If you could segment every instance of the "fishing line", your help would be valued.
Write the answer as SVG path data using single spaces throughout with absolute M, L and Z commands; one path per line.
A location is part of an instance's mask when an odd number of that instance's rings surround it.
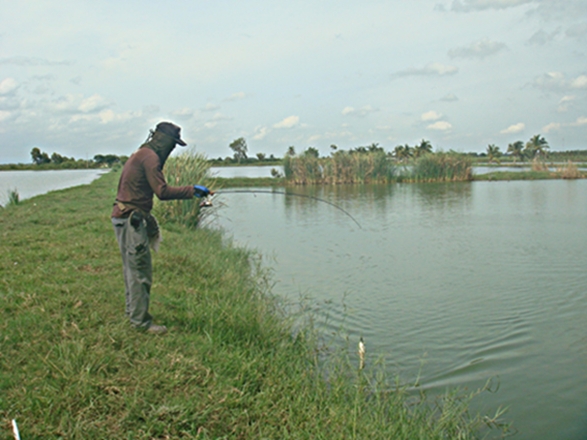
M 226 190 L 219 190 L 214 192 L 215 194 L 238 193 L 255 193 L 274 194 L 278 194 L 286 196 L 294 196 L 298 197 L 311 199 L 325 203 L 330 205 L 343 212 L 355 222 L 360 229 L 363 229 L 359 223 L 351 214 L 341 207 L 333 203 L 323 199 L 314 196 L 303 194 L 287 192 L 283 191 L 267 190 L 259 190 L 237 189 L 228 189 Z

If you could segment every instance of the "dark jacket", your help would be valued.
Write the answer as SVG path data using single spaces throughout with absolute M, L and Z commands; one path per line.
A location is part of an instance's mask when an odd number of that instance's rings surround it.
M 169 137 L 156 131 L 150 140 L 141 146 L 125 163 L 120 179 L 116 198 L 111 217 L 120 218 L 127 217 L 133 210 L 138 209 L 149 214 L 153 206 L 153 196 L 155 193 L 160 200 L 187 199 L 194 197 L 194 186 L 173 187 L 166 184 L 162 171 L 163 166 L 175 143 L 169 144 Z

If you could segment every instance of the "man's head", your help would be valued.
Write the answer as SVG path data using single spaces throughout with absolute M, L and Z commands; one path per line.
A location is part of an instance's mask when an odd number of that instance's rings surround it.
M 170 122 L 161 122 L 156 126 L 155 133 L 159 132 L 167 136 L 168 136 L 175 141 L 175 144 L 179 144 L 181 146 L 187 146 L 186 142 L 182 140 L 180 136 L 181 128 L 178 126 Z

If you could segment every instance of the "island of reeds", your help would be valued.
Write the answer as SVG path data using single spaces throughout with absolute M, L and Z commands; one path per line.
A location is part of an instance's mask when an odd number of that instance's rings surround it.
M 132 330 L 124 315 L 124 294 L 120 258 L 109 217 L 119 175 L 112 171 L 91 184 L 52 193 L 11 204 L 0 210 L 0 316 L 0 438 L 11 438 L 11 419 L 17 421 L 22 439 L 309 439 L 426 439 L 481 438 L 487 433 L 499 435 L 503 429 L 498 414 L 489 417 L 470 413 L 469 402 L 479 393 L 450 390 L 441 397 L 432 397 L 398 377 L 389 377 L 375 355 L 367 353 L 364 369 L 359 369 L 359 358 L 343 342 L 340 347 L 325 346 L 307 315 L 293 316 L 284 313 L 284 302 L 271 291 L 272 281 L 254 252 L 236 246 L 219 231 L 206 228 L 189 216 L 201 217 L 195 208 L 160 204 L 157 208 L 164 230 L 164 243 L 154 258 L 154 280 L 151 311 L 171 332 L 159 338 Z M 166 168 L 171 182 L 197 181 L 206 168 L 203 158 L 185 157 L 170 160 Z M 365 176 L 369 175 L 370 163 L 366 163 Z

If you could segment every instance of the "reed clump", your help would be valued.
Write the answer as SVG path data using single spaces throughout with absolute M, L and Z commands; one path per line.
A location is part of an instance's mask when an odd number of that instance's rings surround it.
M 391 158 L 382 151 L 370 152 L 344 151 L 338 151 L 326 158 L 320 158 L 310 155 L 286 156 L 283 163 L 286 182 L 296 184 L 341 184 L 388 183 L 392 181 L 395 174 L 395 167 Z
M 566 166 L 562 167 L 557 170 L 560 174 L 563 179 L 578 179 L 583 177 L 582 173 L 579 170 L 576 164 L 569 160 Z
M 12 206 L 21 204 L 20 203 L 20 196 L 17 190 L 18 189 L 12 189 L 8 191 L 8 199 L 7 206 Z
M 168 184 L 172 186 L 181 186 L 199 184 L 204 185 L 210 188 L 214 183 L 214 179 L 209 178 L 209 171 L 210 165 L 204 155 L 191 151 L 187 151 L 179 155 L 171 157 L 166 161 L 164 168 L 164 173 Z M 208 212 L 200 208 L 201 199 L 197 198 L 182 200 L 170 200 L 162 202 L 155 198 L 153 213 L 160 222 L 177 223 L 185 225 L 189 227 L 195 227 L 201 222 Z
M 410 173 L 402 179 L 417 182 L 445 182 L 468 181 L 473 180 L 472 165 L 472 159 L 466 155 L 455 153 L 440 153 L 434 153 L 426 154 L 416 159 Z

